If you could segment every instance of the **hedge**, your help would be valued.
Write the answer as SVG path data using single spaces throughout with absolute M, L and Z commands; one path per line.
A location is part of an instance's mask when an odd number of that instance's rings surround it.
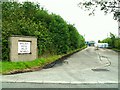
M 49 14 L 48 11 L 38 5 L 31 2 L 17 3 L 19 2 L 3 2 L 2 5 L 2 60 L 5 61 L 9 61 L 9 44 L 8 46 L 9 41 L 8 38 L 13 35 L 20 35 L 29 36 L 33 36 L 37 37 L 38 54 L 39 56 L 44 55 L 49 53 L 52 54 L 64 54 L 68 52 L 82 47 L 85 45 L 85 41 L 82 35 L 80 35 L 74 25 L 68 24 L 61 16 L 51 13 L 53 14 Z

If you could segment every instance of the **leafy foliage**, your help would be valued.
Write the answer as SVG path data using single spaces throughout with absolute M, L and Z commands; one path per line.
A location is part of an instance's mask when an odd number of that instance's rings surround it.
M 9 45 L 9 37 L 13 35 L 20 35 L 29 36 L 33 36 L 37 37 L 37 41 L 38 51 L 39 56 L 49 53 L 52 54 L 64 54 L 70 51 L 80 48 L 84 46 L 84 38 L 78 33 L 76 28 L 72 25 L 66 23 L 61 16 L 54 14 L 49 14 L 47 10 L 45 10 L 38 5 L 30 2 L 19 3 L 15 2 L 3 2 L 2 5 L 2 60 L 9 60 L 9 52 L 10 54 Z
M 70 41 L 71 41 L 69 45 L 71 46 L 69 47 L 73 50 L 76 49 L 80 47 L 82 47 L 86 44 L 82 42 L 85 42 L 85 39 L 83 38 L 84 37 L 79 34 L 74 26 L 69 24 L 68 26 L 70 35 Z
M 114 34 L 110 33 L 110 37 L 107 38 L 101 41 L 101 42 L 106 43 L 108 43 L 110 47 L 111 48 L 115 48 L 120 50 L 120 38 L 115 36 Z
M 106 14 L 110 12 L 113 12 L 114 16 L 114 19 L 120 21 L 120 9 L 119 4 L 120 6 L 120 1 L 118 0 L 107 0 L 109 1 L 105 0 L 90 0 L 88 1 L 84 1 L 83 3 L 83 1 L 78 4 L 78 6 L 86 10 L 92 10 L 90 14 L 88 15 L 93 15 L 97 7 L 100 7 L 100 10 L 104 11 Z

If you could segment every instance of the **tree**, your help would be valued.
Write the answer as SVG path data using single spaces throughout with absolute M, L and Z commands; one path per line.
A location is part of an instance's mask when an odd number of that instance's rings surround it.
M 110 33 L 110 37 L 107 38 L 101 41 L 103 43 L 108 43 L 109 44 L 109 48 L 114 48 L 120 50 L 120 38 L 115 36 L 114 34 Z
M 30 2 L 19 3 L 17 2 L 3 2 L 2 5 L 2 40 L 0 40 L 0 46 L 2 43 L 2 60 L 4 61 L 8 61 L 9 59 L 10 48 L 9 47 L 9 37 L 13 35 L 32 36 L 33 36 L 37 37 L 38 55 L 40 56 L 58 54 L 62 54 L 69 53 L 67 52 L 83 47 L 85 42 L 83 37 L 80 35 L 75 27 L 71 25 L 71 28 L 67 23 L 61 16 L 54 14 L 49 14 L 47 10 L 45 10 L 38 5 Z M 72 40 L 73 42 L 74 40 L 73 47 L 71 47 Z
M 104 11 L 105 13 L 106 14 L 110 12 L 112 12 L 114 15 L 114 19 L 119 21 L 120 23 L 120 9 L 119 11 L 120 7 L 119 4 L 120 6 L 120 0 L 109 0 L 111 1 L 107 0 L 109 1 L 105 0 L 91 0 L 89 1 L 84 1 L 83 3 L 83 1 L 78 4 L 78 6 L 85 10 L 92 10 L 89 15 L 93 15 L 96 13 L 94 13 L 97 7 L 100 7 L 100 10 Z
M 111 43 L 113 49 L 114 47 L 115 39 L 116 39 L 115 35 L 111 33 L 110 32 L 110 37 L 112 42 Z
M 100 39 L 99 41 L 98 39 L 98 43 L 101 43 Z
M 120 38 L 116 38 L 115 42 L 114 40 L 115 44 L 114 42 L 115 49 L 116 48 L 120 50 Z

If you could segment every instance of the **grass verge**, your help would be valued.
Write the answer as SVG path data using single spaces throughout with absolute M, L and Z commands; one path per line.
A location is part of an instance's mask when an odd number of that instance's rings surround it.
M 72 51 L 66 54 L 60 55 L 56 55 L 50 56 L 46 58 L 39 58 L 33 61 L 18 62 L 0 62 L 0 68 L 2 68 L 2 72 L 1 70 L 0 73 L 5 75 L 8 74 L 13 74 L 18 73 L 29 72 L 38 70 L 42 69 L 45 65 L 49 64 L 63 57 L 66 57 L 72 55 L 72 54 L 85 48 L 87 47 L 83 47 L 83 48 Z
M 113 48 L 111 49 L 117 52 L 120 52 L 120 50 L 115 48 Z

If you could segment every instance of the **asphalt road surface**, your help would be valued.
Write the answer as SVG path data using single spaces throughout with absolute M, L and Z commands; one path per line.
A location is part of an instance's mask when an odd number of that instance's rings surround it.
M 70 88 L 76 88 L 74 87 L 81 88 L 118 88 L 118 53 L 109 49 L 103 49 L 95 50 L 95 47 L 89 47 L 69 57 L 63 62 L 55 65 L 53 68 L 45 69 L 39 71 L 23 73 L 19 74 L 9 75 L 3 75 L 2 78 L 2 87 L 5 88 L 65 88 L 63 87 Z

